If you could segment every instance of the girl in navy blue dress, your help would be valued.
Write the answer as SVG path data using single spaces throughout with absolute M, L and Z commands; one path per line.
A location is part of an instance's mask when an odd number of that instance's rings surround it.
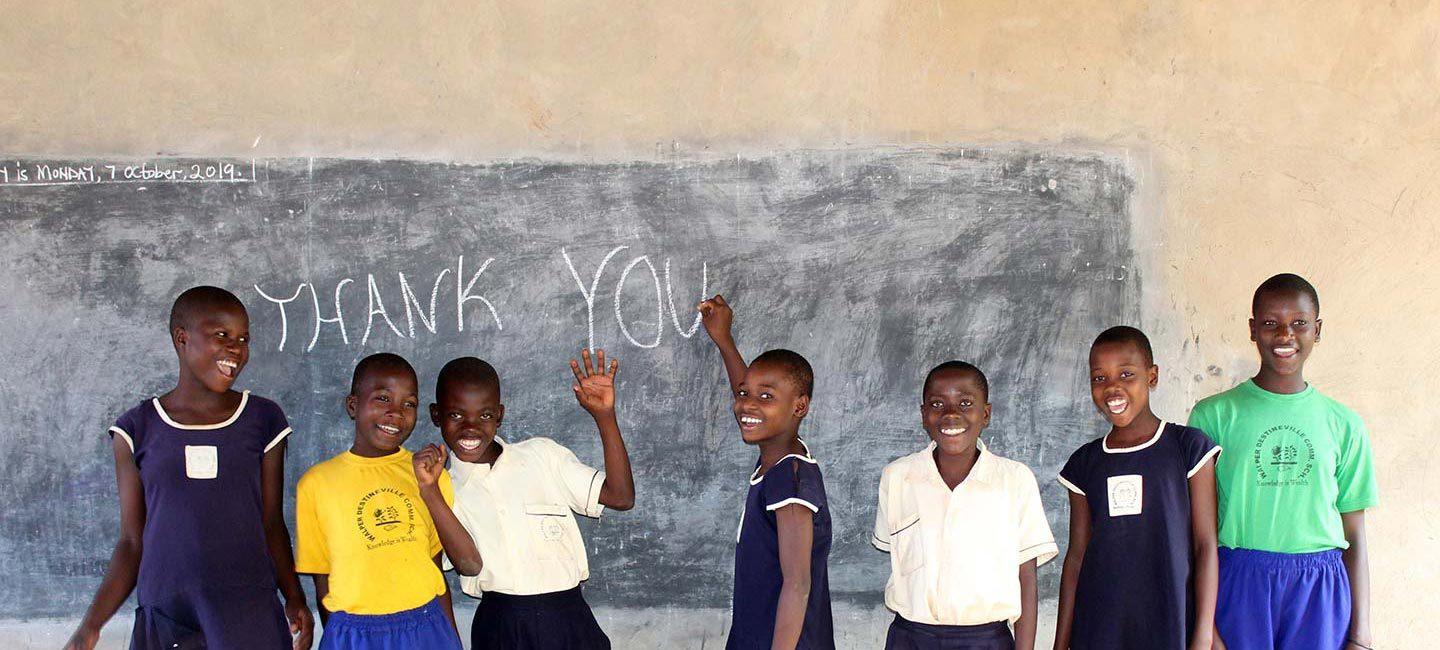
M 1149 340 L 1138 329 L 1121 326 L 1104 331 L 1094 342 L 1089 355 L 1092 401 L 1113 427 L 1107 435 L 1081 446 L 1063 467 L 1058 480 L 1070 491 L 1070 544 L 1064 561 L 1055 643 L 1056 650 L 1075 649 L 1207 650 L 1211 647 L 1218 580 L 1214 459 L 1221 449 L 1197 429 L 1162 422 L 1150 409 L 1148 396 L 1159 380 Z
M 282 411 L 273 401 L 230 389 L 248 360 L 248 317 L 242 303 L 230 292 L 214 287 L 195 287 L 179 295 L 170 314 L 170 333 L 180 363 L 177 388 L 126 411 L 110 429 L 121 502 L 121 532 L 99 591 L 66 648 L 84 650 L 95 647 L 101 628 L 137 587 L 138 603 L 131 640 L 131 649 L 207 648 L 211 650 L 301 649 L 310 647 L 313 621 L 295 573 L 289 533 L 282 515 L 285 439 L 291 430 Z M 277 588 L 286 598 L 282 607 Z

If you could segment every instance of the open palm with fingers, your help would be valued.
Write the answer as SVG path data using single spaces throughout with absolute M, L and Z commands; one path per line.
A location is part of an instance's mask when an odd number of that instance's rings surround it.
M 585 348 L 582 352 L 583 363 L 572 359 L 570 365 L 577 382 L 571 387 L 580 405 L 594 417 L 613 412 L 615 407 L 615 391 L 614 382 L 618 368 L 618 360 L 611 359 L 607 369 L 604 349 L 597 349 L 593 358 L 589 350 Z

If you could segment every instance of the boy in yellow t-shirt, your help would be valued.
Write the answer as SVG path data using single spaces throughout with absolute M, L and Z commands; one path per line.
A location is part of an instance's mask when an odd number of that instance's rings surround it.
M 297 489 L 296 572 L 312 574 L 324 629 L 320 650 L 377 650 L 393 648 L 461 649 L 447 585 L 440 571 L 441 544 L 414 475 L 412 454 L 401 447 L 414 428 L 418 404 L 417 377 L 411 365 L 398 355 L 384 353 L 368 356 L 356 366 L 345 408 L 355 423 L 355 438 L 351 449 L 306 471 Z M 442 476 L 439 486 L 446 503 L 454 501 L 449 476 Z

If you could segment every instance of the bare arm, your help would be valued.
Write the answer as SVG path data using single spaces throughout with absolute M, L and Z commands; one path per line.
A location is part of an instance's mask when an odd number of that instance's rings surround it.
M 458 627 L 453 610 L 452 595 L 449 586 L 448 581 L 445 581 L 445 588 L 442 594 L 438 597 L 444 612 L 458 638 Z M 442 569 L 442 581 L 443 579 L 443 554 L 437 554 L 433 558 L 436 567 Z
M 122 437 L 116 435 L 111 437 L 120 501 L 120 532 L 104 577 L 96 594 L 75 632 L 65 646 L 67 650 L 89 650 L 97 644 L 101 629 L 128 597 L 136 585 L 143 544 L 143 533 L 146 517 L 146 510 L 141 482 L 131 449 Z
M 1188 482 L 1191 501 L 1192 552 L 1194 572 L 1194 600 L 1195 608 L 1194 635 L 1190 642 L 1190 650 L 1208 650 L 1213 647 L 1215 636 L 1214 619 L 1218 589 L 1217 508 L 1217 500 L 1215 480 L 1215 464 L 1213 459 L 1206 462 Z
M 273 563 L 277 584 L 285 600 L 284 608 L 293 638 L 293 650 L 306 650 L 312 645 L 314 621 L 294 567 L 294 560 L 290 533 L 283 514 L 284 476 L 284 461 L 287 443 L 283 440 L 263 455 L 262 463 L 262 513 L 268 551 Z
M 1037 559 L 1032 559 L 1020 565 L 1018 571 L 1021 589 L 1022 603 L 1022 611 L 1021 615 L 1014 625 L 1016 650 L 1034 650 L 1036 637 L 1038 604 L 1037 575 Z
M 783 579 L 776 615 L 772 648 L 776 650 L 792 650 L 798 643 L 803 627 L 811 585 L 811 556 L 813 541 L 813 512 L 802 505 L 793 503 L 775 510 L 780 560 Z
M 328 574 L 312 574 L 312 577 L 317 604 L 317 610 L 322 626 L 328 624 L 328 618 L 330 613 L 324 604 L 324 600 L 328 593 Z
M 1069 496 L 1070 512 L 1069 541 L 1063 566 L 1059 597 L 1054 650 L 1069 650 L 1073 620 L 1076 591 L 1079 577 L 1091 534 L 1090 525 L 1090 514 L 1086 497 L 1067 490 Z
M 1352 606 L 1349 631 L 1347 635 L 1347 650 L 1360 650 L 1361 645 L 1374 647 L 1370 624 L 1370 585 L 1364 509 L 1342 514 L 1344 533 L 1350 547 L 1343 552 L 1343 558 L 1351 588 Z
M 598 349 L 593 362 L 589 350 L 582 350 L 583 367 L 573 359 L 569 362 L 576 381 L 572 388 L 580 405 L 594 418 L 601 437 L 604 459 L 605 479 L 599 494 L 599 502 L 606 507 L 621 511 L 629 510 L 634 507 L 635 489 L 630 460 L 617 420 L 615 406 L 615 380 L 618 369 L 618 360 L 612 359 L 607 370 L 604 349 Z
M 723 296 L 717 294 L 714 298 L 701 302 L 698 308 L 702 315 L 702 321 L 708 334 L 720 352 L 725 367 L 732 391 L 738 390 L 747 371 L 748 367 L 740 353 L 731 333 L 731 327 L 733 320 L 733 312 Z
M 448 556 L 457 573 L 467 576 L 478 576 L 483 566 L 483 562 L 474 540 L 458 519 L 445 499 L 438 485 L 440 474 L 444 472 L 443 462 L 444 452 L 436 445 L 431 443 L 413 455 L 412 462 L 419 486 L 419 491 L 438 533 L 444 553 Z

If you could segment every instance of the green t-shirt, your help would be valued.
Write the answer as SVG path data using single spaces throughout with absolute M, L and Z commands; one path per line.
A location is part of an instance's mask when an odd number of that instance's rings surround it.
M 1285 553 L 1305 553 L 1347 547 L 1340 514 L 1369 508 L 1377 504 L 1377 491 L 1369 436 L 1359 415 L 1310 386 L 1297 394 L 1275 394 L 1248 381 L 1198 402 L 1190 415 L 1189 425 L 1200 429 L 1225 450 L 1218 458 L 1216 469 L 1219 523 L 1219 546 Z

